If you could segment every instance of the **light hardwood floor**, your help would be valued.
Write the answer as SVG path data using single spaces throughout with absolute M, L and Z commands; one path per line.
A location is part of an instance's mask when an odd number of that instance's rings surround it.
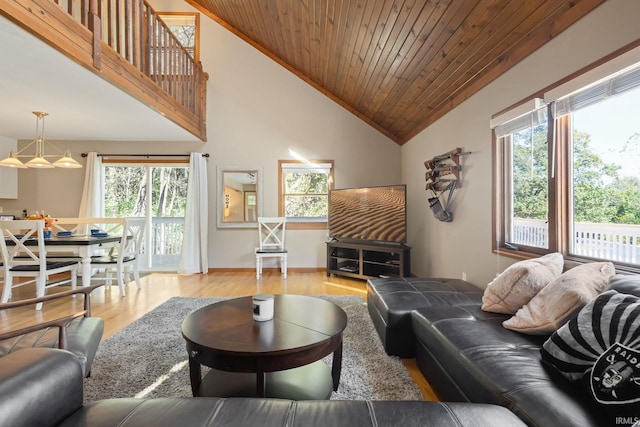
M 277 272 L 265 272 L 260 282 L 255 279 L 255 271 L 245 271 L 213 272 L 206 275 L 185 275 L 153 273 L 141 279 L 142 287 L 139 291 L 133 282 L 127 286 L 127 296 L 121 297 L 117 286 L 96 289 L 91 296 L 92 315 L 103 318 L 105 322 L 104 339 L 116 333 L 132 322 L 174 296 L 193 297 L 228 297 L 254 295 L 259 293 L 315 295 L 358 295 L 366 300 L 366 281 L 337 277 L 327 277 L 324 271 L 312 272 L 290 272 L 286 280 Z M 4 331 L 65 315 L 82 308 L 82 299 L 78 297 L 45 303 L 42 312 L 37 312 L 31 307 L 0 311 L 0 330 Z M 414 359 L 402 359 L 415 382 L 421 390 L 426 400 L 439 400 L 417 367 Z M 33 286 L 28 285 L 13 290 L 13 300 L 33 297 L 35 293 Z M 69 289 L 66 287 L 57 287 L 48 289 L 48 294 Z

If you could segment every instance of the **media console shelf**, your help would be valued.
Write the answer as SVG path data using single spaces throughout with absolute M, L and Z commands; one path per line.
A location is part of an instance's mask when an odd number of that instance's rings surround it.
M 332 240 L 327 243 L 327 277 L 332 274 L 362 279 L 378 277 L 407 277 L 410 273 L 410 247 L 405 245 L 363 242 L 343 241 Z

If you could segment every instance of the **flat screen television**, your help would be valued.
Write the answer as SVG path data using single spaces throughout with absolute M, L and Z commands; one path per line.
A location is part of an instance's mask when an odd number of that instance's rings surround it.
M 331 190 L 329 194 L 329 205 L 328 222 L 330 238 L 340 240 L 365 240 L 370 241 L 401 244 L 407 242 L 406 219 L 406 185 L 392 185 L 386 186 L 339 189 Z

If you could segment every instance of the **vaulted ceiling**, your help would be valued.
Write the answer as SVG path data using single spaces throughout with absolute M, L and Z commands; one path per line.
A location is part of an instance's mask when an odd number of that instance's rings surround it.
M 606 0 L 255 0 L 185 0 L 291 71 L 399 144 L 407 141 Z

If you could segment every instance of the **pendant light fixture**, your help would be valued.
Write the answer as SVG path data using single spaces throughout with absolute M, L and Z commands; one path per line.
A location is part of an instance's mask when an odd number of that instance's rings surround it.
M 41 169 L 58 167 L 63 168 L 80 168 L 83 166 L 73 159 L 69 150 L 63 153 L 52 144 L 50 142 L 48 145 L 61 153 L 57 155 L 45 155 L 44 119 L 49 113 L 36 111 L 32 113 L 37 116 L 36 123 L 36 139 L 17 152 L 11 151 L 8 157 L 0 162 L 0 166 L 16 168 L 41 168 Z M 35 145 L 35 155 L 31 155 L 23 154 L 31 145 Z M 60 157 L 52 163 L 45 158 Z M 28 158 L 32 158 L 24 163 L 18 158 Z

